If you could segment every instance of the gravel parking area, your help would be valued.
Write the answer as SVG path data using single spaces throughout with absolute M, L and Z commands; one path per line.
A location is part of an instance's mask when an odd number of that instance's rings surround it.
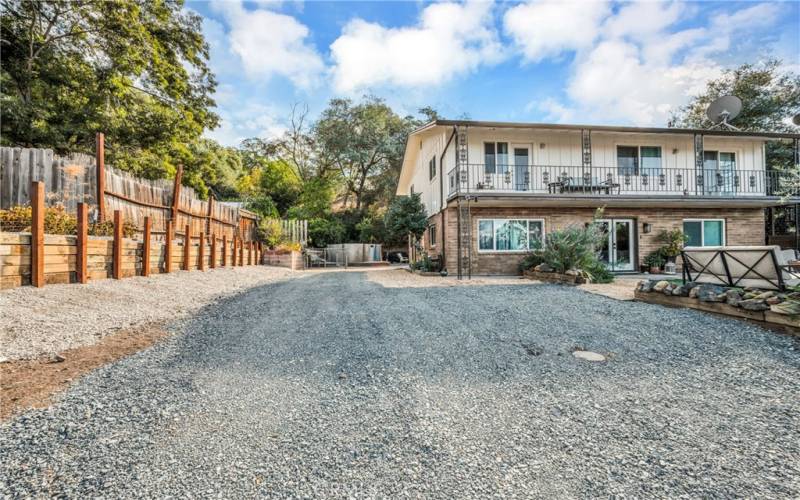
M 261 266 L 213 269 L 203 272 L 180 272 L 119 280 L 101 280 L 82 285 L 49 285 L 42 288 L 22 287 L 0 292 L 0 360 L 29 359 L 95 343 L 98 339 L 116 331 L 185 317 L 218 299 L 252 287 L 266 284 L 292 276 L 290 271 L 280 268 Z
M 90 374 L 70 389 L 51 409 L 30 411 L 0 425 L 0 497 L 50 496 L 85 497 L 423 497 L 430 498 L 519 497 L 727 497 L 794 498 L 800 496 L 800 352 L 797 339 L 703 313 L 614 300 L 558 285 L 514 286 L 388 287 L 369 280 L 367 272 L 330 273 L 265 285 L 207 307 L 174 327 L 181 335 Z M 570 355 L 576 347 L 604 354 L 607 362 L 582 361 Z

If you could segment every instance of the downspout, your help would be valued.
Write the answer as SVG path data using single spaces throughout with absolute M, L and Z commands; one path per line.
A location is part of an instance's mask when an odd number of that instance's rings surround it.
M 457 133 L 457 127 L 453 126 L 453 132 L 450 136 L 446 144 L 440 157 L 439 165 L 440 183 L 440 198 L 441 202 L 440 211 L 442 215 L 441 220 L 442 229 L 440 262 L 441 261 L 444 269 L 446 269 L 446 227 L 445 217 L 447 201 L 444 195 L 444 186 L 443 179 L 444 175 L 443 166 L 443 161 L 449 147 Z

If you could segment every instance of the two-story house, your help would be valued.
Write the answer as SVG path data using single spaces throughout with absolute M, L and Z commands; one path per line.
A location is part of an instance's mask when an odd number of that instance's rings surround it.
M 612 272 L 638 272 L 645 256 L 661 245 L 656 239 L 660 231 L 679 228 L 689 237 L 689 245 L 763 245 L 765 241 L 764 208 L 778 204 L 786 178 L 766 165 L 765 143 L 776 140 L 793 142 L 797 158 L 799 134 L 737 132 L 732 130 L 707 130 L 487 122 L 456 120 L 436 120 L 409 134 L 397 194 L 419 193 L 429 216 L 429 228 L 422 242 L 429 255 L 439 255 L 449 272 L 460 274 L 516 274 L 518 263 L 527 251 L 543 245 L 549 232 L 573 224 L 591 222 L 597 208 L 605 207 L 602 221 L 608 238 L 600 254 Z

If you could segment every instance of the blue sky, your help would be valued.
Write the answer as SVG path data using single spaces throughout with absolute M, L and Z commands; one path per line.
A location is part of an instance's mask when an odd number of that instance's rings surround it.
M 399 113 L 412 113 L 429 104 L 447 118 L 466 117 L 483 120 L 640 125 L 665 125 L 670 109 L 680 106 L 726 68 L 775 56 L 783 59 L 787 70 L 800 71 L 800 2 L 540 2 L 264 2 L 220 1 L 188 1 L 185 7 L 203 15 L 203 30 L 211 49 L 210 65 L 220 82 L 215 97 L 223 124 L 206 134 L 226 145 L 235 145 L 248 136 L 271 137 L 284 131 L 293 103 L 306 104 L 313 119 L 333 96 L 357 98 L 368 93 L 382 97 Z

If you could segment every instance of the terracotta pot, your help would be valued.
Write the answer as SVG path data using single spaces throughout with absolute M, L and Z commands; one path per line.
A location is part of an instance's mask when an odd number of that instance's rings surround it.
M 661 268 L 659 267 L 651 267 L 650 266 L 649 271 L 651 274 L 660 274 L 661 272 Z

